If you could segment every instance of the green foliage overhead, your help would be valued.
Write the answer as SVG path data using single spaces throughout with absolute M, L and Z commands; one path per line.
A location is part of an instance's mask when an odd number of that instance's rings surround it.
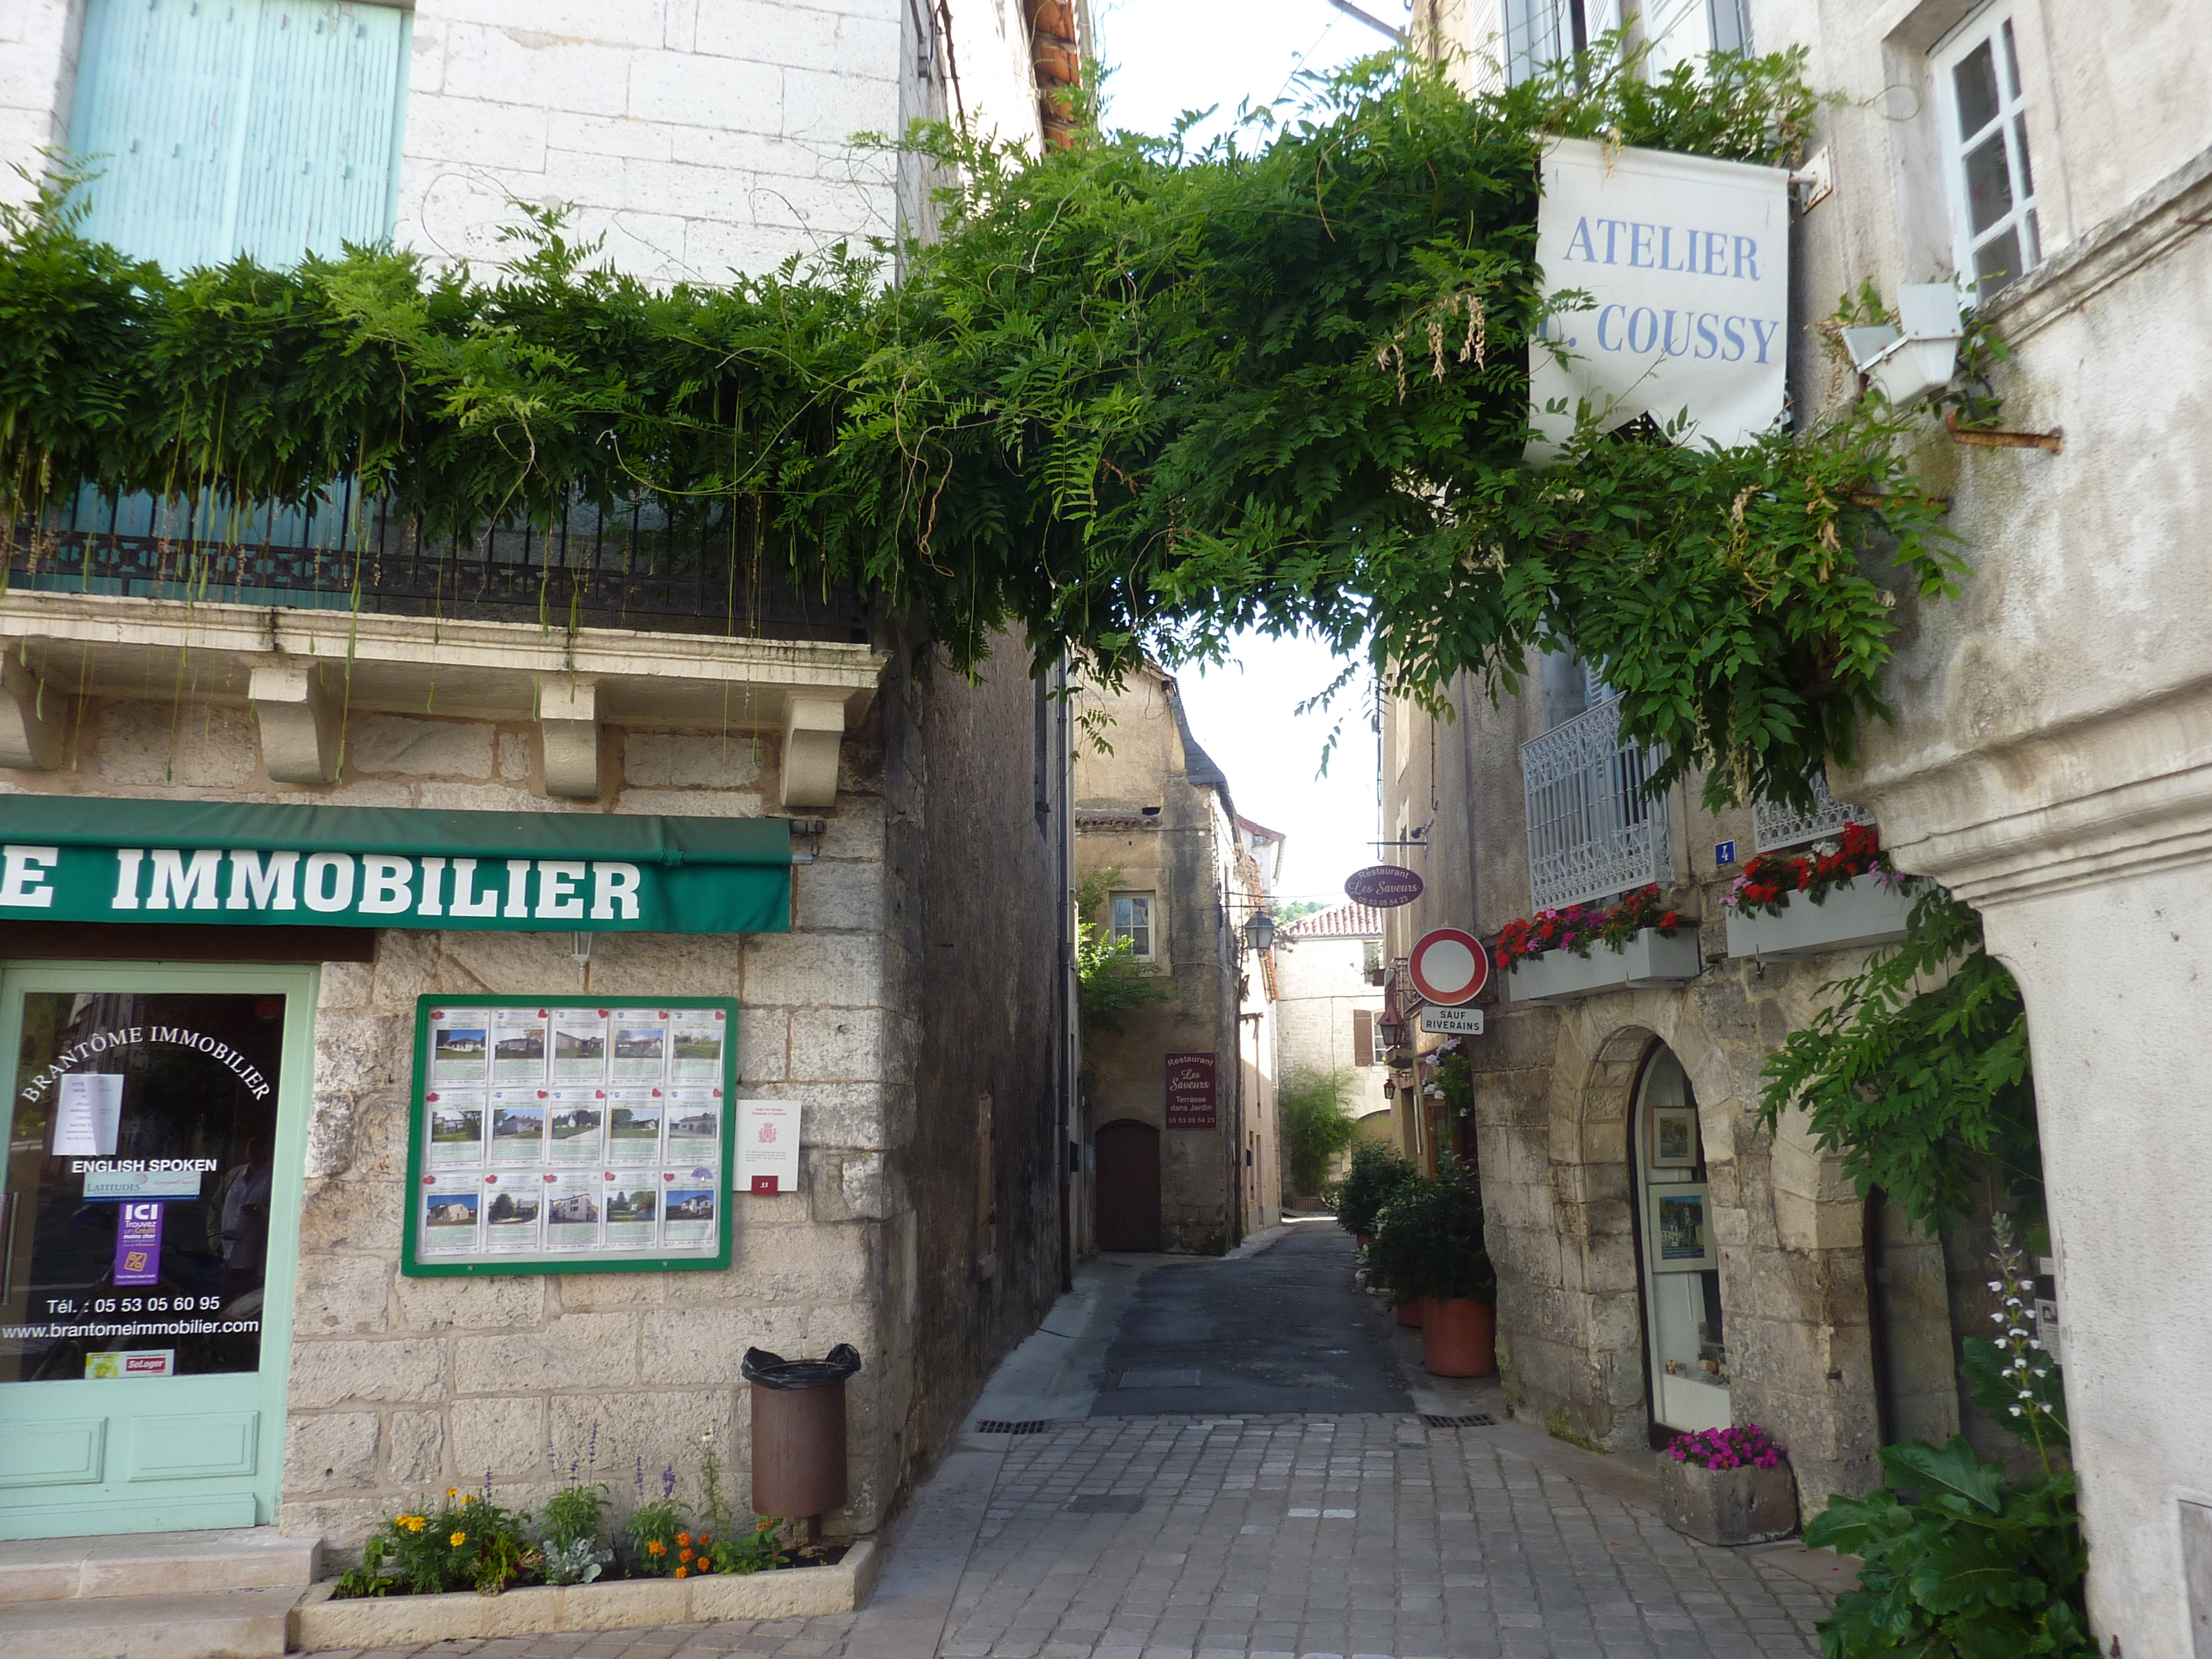
M 1977 1186 L 1993 1168 L 2004 1189 L 1992 1195 L 2001 1208 L 2020 1207 L 2032 1220 L 2042 1212 L 2042 1177 L 2024 1004 L 2013 977 L 1984 948 L 1979 914 L 1939 887 L 1929 885 L 1911 907 L 1905 943 L 1870 956 L 1859 974 L 1823 988 L 1834 1000 L 1765 1060 L 1759 1121 L 1770 1133 L 1793 1102 L 1803 1105 L 1817 1146 L 1837 1154 L 1863 1196 L 1875 1186 L 1930 1231 L 1944 1229 L 1973 1208 Z
M 1804 798 L 1806 775 L 1881 707 L 1876 678 L 1891 650 L 1890 597 L 1859 568 L 1869 552 L 1922 592 L 1946 591 L 1955 568 L 1931 538 L 1938 507 L 1905 477 L 1894 422 L 1877 407 L 1814 439 L 1780 435 L 1728 452 L 1585 435 L 1559 467 L 1523 468 L 1530 334 L 1550 303 L 1533 264 L 1539 143 L 1551 132 L 1761 163 L 1790 158 L 1815 107 L 1797 56 L 1717 57 L 1647 83 L 1612 55 L 1617 43 L 1515 88 L 1469 97 L 1423 64 L 1377 58 L 1318 87 L 1305 119 L 1188 153 L 1180 142 L 1104 133 L 1034 160 L 939 131 L 913 140 L 961 179 L 941 242 L 904 249 L 895 287 L 858 255 L 719 288 L 655 289 L 599 268 L 548 213 L 523 210 L 516 263 L 490 279 L 368 248 L 276 271 L 245 261 L 173 275 L 82 240 L 61 185 L 0 228 L 0 507 L 34 511 L 76 486 L 302 503 L 350 474 L 439 534 L 645 496 L 722 532 L 744 566 L 786 564 L 803 586 L 854 584 L 921 618 L 963 667 L 1013 626 L 1042 661 L 1071 651 L 1109 680 L 1148 652 L 1170 661 L 1219 652 L 1235 630 L 1310 631 L 1421 696 L 1466 670 L 1510 688 L 1534 645 L 1566 643 L 1605 665 L 1631 734 L 1668 748 L 1656 789 L 1702 766 L 1711 793 Z
M 1379 1212 L 1398 1188 L 1419 1175 L 1413 1164 L 1391 1146 L 1382 1141 L 1361 1139 L 1353 1146 L 1347 1174 L 1334 1194 L 1334 1207 L 1340 1227 L 1355 1235 L 1373 1233 Z
M 1331 1164 L 1358 1137 L 1356 1121 L 1347 1114 L 1354 1082 L 1349 1069 L 1325 1072 L 1302 1066 L 1287 1067 L 1279 1083 L 1277 1095 L 1283 1146 L 1292 1192 L 1303 1194 L 1319 1194 L 1328 1179 Z
M 1805 1528 L 1804 1543 L 1860 1557 L 1859 1587 L 1838 1596 L 1833 1616 L 1820 1626 L 1824 1659 L 1875 1659 L 1875 1656 L 1912 1656 L 1912 1659 L 2094 1659 L 2098 1647 L 2088 1632 L 2082 1592 L 2087 1558 L 2077 1521 L 2075 1474 L 2065 1468 L 2008 1482 L 1999 1464 L 1979 1462 L 1964 1437 L 1955 1436 L 1941 1449 L 1921 1441 L 1880 1450 L 1888 1481 L 1862 1499 L 1837 1497 Z

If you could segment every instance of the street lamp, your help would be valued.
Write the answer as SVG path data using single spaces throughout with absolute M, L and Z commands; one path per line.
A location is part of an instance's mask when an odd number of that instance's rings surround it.
M 1277 926 L 1273 915 L 1264 909 L 1255 912 L 1248 920 L 1242 929 L 1247 948 L 1256 953 L 1263 953 L 1272 949 L 1274 944 Z

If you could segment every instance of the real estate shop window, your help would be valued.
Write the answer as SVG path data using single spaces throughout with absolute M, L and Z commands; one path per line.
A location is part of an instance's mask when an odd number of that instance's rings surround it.
M 1930 62 L 1958 271 L 1980 301 L 1986 301 L 2040 262 L 2039 234 L 2012 8 L 2000 5 L 1984 9 L 1937 46 Z
M 1111 935 L 1115 940 L 1128 939 L 1133 957 L 1149 961 L 1154 955 L 1153 893 L 1127 892 L 1111 896 Z

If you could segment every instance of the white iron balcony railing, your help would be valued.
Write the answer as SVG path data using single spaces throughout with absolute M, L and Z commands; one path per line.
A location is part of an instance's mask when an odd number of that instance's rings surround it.
M 1786 804 L 1761 799 L 1753 804 L 1755 851 L 1762 853 L 1801 844 L 1838 834 L 1847 823 L 1873 823 L 1873 815 L 1851 803 L 1837 801 L 1829 793 L 1824 769 L 1809 774 L 1815 804 L 1808 814 Z
M 1610 698 L 1522 745 L 1533 900 L 1537 910 L 1583 902 L 1650 884 L 1669 884 L 1675 875 L 1665 803 L 1645 796 L 1643 785 L 1665 757 L 1665 750 L 1623 743 L 1620 735 L 1620 702 Z

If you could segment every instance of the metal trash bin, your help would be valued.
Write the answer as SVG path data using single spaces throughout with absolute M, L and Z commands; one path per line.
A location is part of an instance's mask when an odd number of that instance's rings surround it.
M 751 1506 L 757 1515 L 791 1519 L 816 1517 L 840 1507 L 848 1496 L 844 1383 L 860 1369 L 860 1357 L 850 1344 L 839 1344 L 823 1360 L 787 1360 L 757 1347 L 746 1351 L 740 1373 L 751 1386 Z

